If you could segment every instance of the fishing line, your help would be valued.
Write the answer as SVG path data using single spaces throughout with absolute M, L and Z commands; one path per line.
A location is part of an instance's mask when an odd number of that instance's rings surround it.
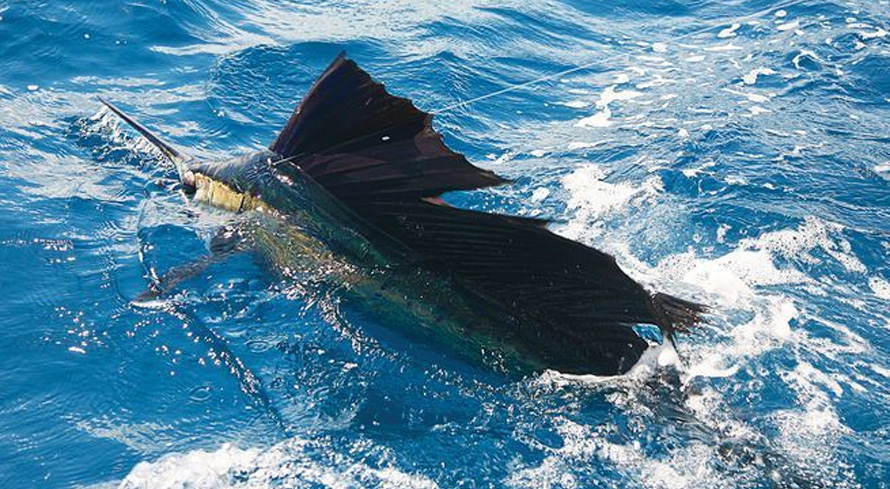
M 432 114 L 436 115 L 469 105 L 484 100 L 558 78 L 602 64 L 637 51 L 641 51 L 650 46 L 632 46 L 629 50 L 610 56 L 576 66 L 563 71 L 543 76 L 539 78 L 518 84 L 509 86 L 484 95 L 460 102 L 432 111 Z M 781 3 L 744 16 L 734 17 L 729 21 L 725 20 L 672 38 L 672 42 L 686 39 L 734 23 L 739 23 L 757 18 L 772 12 L 792 7 L 803 3 L 807 0 L 794 0 Z

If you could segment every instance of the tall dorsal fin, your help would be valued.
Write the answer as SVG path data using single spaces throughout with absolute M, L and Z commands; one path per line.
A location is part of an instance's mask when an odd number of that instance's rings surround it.
M 433 116 L 418 109 L 407 99 L 391 95 L 355 63 L 340 54 L 314 84 L 270 148 L 288 161 L 282 165 L 294 165 L 307 174 L 333 194 L 346 202 L 433 197 L 447 191 L 472 189 L 501 184 L 506 181 L 494 173 L 472 166 L 462 154 L 451 151 L 431 125 Z

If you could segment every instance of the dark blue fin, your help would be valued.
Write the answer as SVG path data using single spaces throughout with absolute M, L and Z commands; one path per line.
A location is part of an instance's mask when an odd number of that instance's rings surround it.
M 270 149 L 287 159 L 286 165 L 296 166 L 343 201 L 394 200 L 436 196 L 446 191 L 475 189 L 505 183 L 503 179 L 493 173 L 474 166 L 462 155 L 446 147 L 440 134 L 431 128 L 432 115 L 419 110 L 407 99 L 393 96 L 342 53 L 320 76 L 298 107 Z
M 638 324 L 658 325 L 667 339 L 672 340 L 674 332 L 688 330 L 701 319 L 702 306 L 663 294 L 650 295 L 645 289 L 621 270 L 612 256 L 550 232 L 540 220 L 466 210 L 426 201 L 411 202 L 375 202 L 355 209 L 366 220 L 417 252 L 423 258 L 439 262 L 438 268 L 446 270 L 469 290 L 510 312 L 519 335 L 539 352 L 553 367 L 565 372 L 612 374 L 624 372 L 634 364 L 648 345 L 631 327 Z

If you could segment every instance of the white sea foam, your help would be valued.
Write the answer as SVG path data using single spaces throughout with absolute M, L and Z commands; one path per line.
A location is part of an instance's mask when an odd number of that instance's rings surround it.
M 606 88 L 597 102 L 597 107 L 605 107 L 616 101 L 624 101 L 631 100 L 643 95 L 641 92 L 630 90 L 620 91 L 616 91 L 617 85 L 613 85 Z
M 736 45 L 730 42 L 726 44 L 705 48 L 705 51 L 716 52 L 724 52 L 737 51 L 744 50 L 744 48 Z
M 879 277 L 873 277 L 869 279 L 869 285 L 872 290 L 876 296 L 882 299 L 886 300 L 890 300 L 890 282 L 887 281 Z
M 682 363 L 676 351 L 670 343 L 666 342 L 647 349 L 633 367 L 622 375 L 612 376 L 601 376 L 589 374 L 567 374 L 552 370 L 548 370 L 541 374 L 535 381 L 541 384 L 562 386 L 574 384 L 618 384 L 643 380 L 650 378 L 659 371 L 671 367 L 682 371 Z
M 772 75 L 776 73 L 773 69 L 764 67 L 759 67 L 751 71 L 743 76 L 743 82 L 747 85 L 755 85 L 760 75 Z
M 881 38 L 886 37 L 888 33 L 885 29 L 881 28 L 875 28 L 877 30 L 869 32 L 865 31 L 861 31 L 858 33 L 861 38 L 866 40 L 873 39 Z
M 181 454 L 167 455 L 154 462 L 142 462 L 136 465 L 121 483 L 119 489 L 136 489 L 141 488 L 168 489 L 202 488 L 210 489 L 236 487 L 233 483 L 235 474 L 250 471 L 255 465 L 260 453 L 258 449 L 241 450 L 233 445 L 225 444 L 220 449 L 210 452 L 198 450 Z
M 684 356 L 689 363 L 680 377 L 687 383 L 697 378 L 731 377 L 767 352 L 781 347 L 796 361 L 790 369 L 778 372 L 781 378 L 797 396 L 796 407 L 774 411 L 773 421 L 780 433 L 778 447 L 796 466 L 826 466 L 819 474 L 831 480 L 852 480 L 834 450 L 840 436 L 849 431 L 833 407 L 832 397 L 844 396 L 847 389 L 862 391 L 867 388 L 846 374 L 827 373 L 797 356 L 798 349 L 807 349 L 820 356 L 861 355 L 869 349 L 867 342 L 844 325 L 818 320 L 837 334 L 837 339 L 813 338 L 795 326 L 808 316 L 807 307 L 781 290 L 790 286 L 826 293 L 832 286 L 815 280 L 805 273 L 802 267 L 828 259 L 851 273 L 867 273 L 867 268 L 855 255 L 840 226 L 811 216 L 798 225 L 739 241 L 731 252 L 715 257 L 705 257 L 692 250 L 669 256 L 652 267 L 634 257 L 621 237 L 610 236 L 606 246 L 631 275 L 663 291 L 668 283 L 673 288 L 693 292 L 681 295 L 710 304 L 716 310 L 719 341 L 684 344 Z M 715 473 L 708 461 L 714 458 L 713 448 L 692 442 L 673 451 L 668 462 L 651 458 L 635 443 L 623 445 L 610 442 L 608 436 L 565 419 L 561 428 L 564 446 L 553 451 L 540 465 L 519 470 L 505 481 L 510 487 L 533 487 L 546 483 L 553 487 L 572 487 L 559 477 L 570 474 L 580 461 L 605 460 L 644 487 L 664 487 L 737 486 L 726 473 Z M 561 232 L 583 241 L 600 241 L 598 222 L 633 210 L 637 203 L 659 196 L 658 185 L 606 181 L 606 171 L 598 167 L 582 167 L 564 179 L 569 207 L 576 214 Z M 649 350 L 629 373 L 613 379 L 546 372 L 535 381 L 554 385 L 640 382 L 667 365 L 680 365 L 664 356 L 672 348 L 664 345 Z M 696 413 L 700 420 L 726 433 L 757 438 L 743 420 L 734 418 L 717 390 L 705 386 L 700 394 L 688 396 L 687 406 Z M 890 286 L 883 278 L 871 277 L 868 283 L 877 298 L 889 298 Z M 776 472 L 776 479 L 789 474 Z
M 563 231 L 573 235 L 583 229 L 588 229 L 590 222 L 597 226 L 602 224 L 598 218 L 604 215 L 624 209 L 629 205 L 638 204 L 652 199 L 661 191 L 662 185 L 658 177 L 652 176 L 639 186 L 623 182 L 611 183 L 605 181 L 606 173 L 602 168 L 595 166 L 584 166 L 577 169 L 569 175 L 563 178 L 563 185 L 569 193 L 568 207 L 576 212 L 576 219 L 572 222 L 577 222 L 581 229 L 574 229 L 572 223 Z
M 792 370 L 780 372 L 780 376 L 797 394 L 799 408 L 781 410 L 774 415 L 775 423 L 779 428 L 779 436 L 777 441 L 784 454 L 797 463 L 806 465 L 818 473 L 818 477 L 830 480 L 844 480 L 846 487 L 854 488 L 859 487 L 846 464 L 839 460 L 833 451 L 825 448 L 835 446 L 841 436 L 850 432 L 849 428 L 844 425 L 834 406 L 831 396 L 840 397 L 844 390 L 838 381 L 806 361 L 799 360 L 798 365 Z
M 754 116 L 772 112 L 768 109 L 764 108 L 760 106 L 755 105 L 750 107 L 749 106 L 749 110 L 750 114 Z
M 673 279 L 680 279 L 707 290 L 723 303 L 729 305 L 746 301 L 756 295 L 754 288 L 764 286 L 786 284 L 812 284 L 813 280 L 793 266 L 776 266 L 775 259 L 780 258 L 806 263 L 818 263 L 820 259 L 813 254 L 817 250 L 830 256 L 850 272 L 861 273 L 866 271 L 865 265 L 852 254 L 849 242 L 839 236 L 841 227 L 810 216 L 797 228 L 766 233 L 758 237 L 741 240 L 734 251 L 715 259 L 703 259 L 690 252 L 675 255 L 663 261 L 658 268 Z
M 769 96 L 760 94 L 748 93 L 730 89 L 724 89 L 725 92 L 744 97 L 751 102 L 758 103 L 766 103 L 771 100 Z
M 609 423 L 594 427 L 581 424 L 560 416 L 554 421 L 557 431 L 563 442 L 559 448 L 549 449 L 550 454 L 538 465 L 514 471 L 503 482 L 507 487 L 520 488 L 574 488 L 578 486 L 577 476 L 573 472 L 579 467 L 587 466 L 596 461 L 603 461 L 617 468 L 626 480 L 632 480 L 640 487 L 665 489 L 701 487 L 702 482 L 707 480 L 710 487 L 732 487 L 711 461 L 713 457 L 713 449 L 700 443 L 674 449 L 668 458 L 654 459 L 647 455 L 638 441 L 624 444 L 609 440 L 608 432 L 611 427 Z
M 575 125 L 576 127 L 589 128 L 601 128 L 611 126 L 613 122 L 610 119 L 612 114 L 610 109 L 608 107 L 604 107 L 598 112 L 591 116 L 585 117 L 577 121 Z
M 801 69 L 801 61 L 807 58 L 812 60 L 818 62 L 822 63 L 823 61 L 817 54 L 811 51 L 807 50 L 803 50 L 793 58 L 792 62 L 797 69 Z
M 574 100 L 562 103 L 562 105 L 570 108 L 581 109 L 590 106 L 589 102 L 582 100 Z
M 626 90 L 620 91 L 616 90 L 618 85 L 613 85 L 606 88 L 602 93 L 596 103 L 596 107 L 600 110 L 596 114 L 583 118 L 576 122 L 575 127 L 595 128 L 608 127 L 614 122 L 611 120 L 612 112 L 609 105 L 617 101 L 628 101 L 644 95 L 640 92 L 631 90 Z
M 720 31 L 717 36 L 719 38 L 726 38 L 735 37 L 736 35 L 735 31 L 741 27 L 740 23 L 736 23 L 731 25 L 731 26 Z
M 550 194 L 550 189 L 543 187 L 541 187 L 534 190 L 531 197 L 531 201 L 537 203 L 542 201 L 546 199 Z
M 676 83 L 676 80 L 667 77 L 660 73 L 654 73 L 649 81 L 647 81 L 636 84 L 636 88 L 641 89 L 647 89 Z
M 582 142 L 578 141 L 572 142 L 567 145 L 567 149 L 571 151 L 583 149 L 593 148 L 605 144 L 611 140 L 601 140 L 603 141 L 589 142 Z
M 800 22 L 796 20 L 795 21 L 785 22 L 777 25 L 777 29 L 781 31 L 785 31 L 794 30 L 798 29 L 800 26 Z
M 197 450 L 167 455 L 155 461 L 138 463 L 119 485 L 119 489 L 255 489 L 279 487 L 324 487 L 337 488 L 374 487 L 384 489 L 408 488 L 434 489 L 439 486 L 428 478 L 403 471 L 383 461 L 373 468 L 362 459 L 358 460 L 327 447 L 325 442 L 293 438 L 267 449 L 252 448 L 242 449 L 230 444 L 223 444 L 219 449 L 212 451 Z M 358 442 L 348 454 L 364 450 Z

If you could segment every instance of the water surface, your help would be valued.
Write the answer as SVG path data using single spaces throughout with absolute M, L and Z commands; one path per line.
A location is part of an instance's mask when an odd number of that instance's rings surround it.
M 418 1 L 298 2 L 196 0 L 0 2 L 0 487 L 552 487 L 715 488 L 812 486 L 882 488 L 890 477 L 890 334 L 890 5 L 885 1 L 770 3 L 758 1 Z M 208 239 L 227 215 L 186 205 L 169 187 L 173 172 L 147 145 L 99 109 L 98 94 L 118 103 L 175 143 L 203 157 L 221 157 L 268 146 L 316 75 L 343 49 L 395 93 L 430 111 L 584 64 L 590 68 L 439 114 L 435 122 L 450 144 L 477 164 L 517 181 L 514 186 L 448 197 L 470 208 L 550 218 L 555 231 L 612 253 L 629 274 L 650 287 L 713 305 L 714 314 L 698 335 L 681 339 L 685 393 L 652 361 L 628 378 L 606 381 L 548 373 L 511 380 L 409 338 L 326 295 L 279 280 L 248 254 L 211 268 L 158 308 L 138 308 L 130 304 L 152 275 L 206 253 Z

